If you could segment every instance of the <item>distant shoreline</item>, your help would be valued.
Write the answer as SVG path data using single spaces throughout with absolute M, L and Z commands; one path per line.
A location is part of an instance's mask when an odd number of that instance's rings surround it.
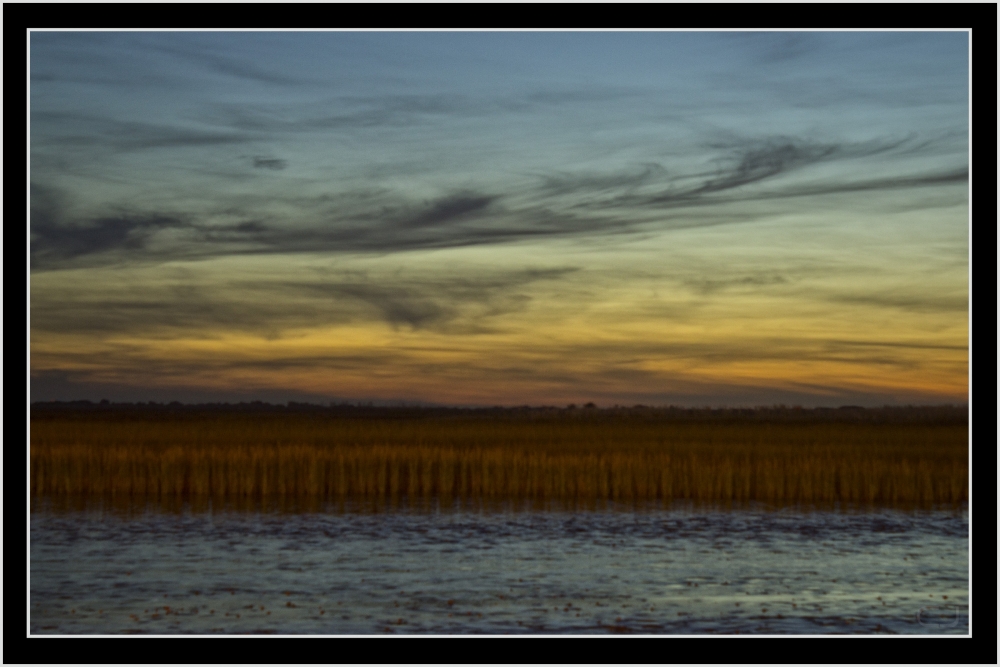
M 968 407 L 964 405 L 891 406 L 869 408 L 852 405 L 810 408 L 780 405 L 749 408 L 654 406 L 639 405 L 629 406 L 597 407 L 592 404 L 563 406 L 469 407 L 426 406 L 384 406 L 344 403 L 327 405 L 306 403 L 273 404 L 259 401 L 235 403 L 126 403 L 79 401 L 34 402 L 30 406 L 32 420 L 74 415 L 139 416 L 190 416 L 212 414 L 254 414 L 269 415 L 310 414 L 318 417 L 376 419 L 468 418 L 475 419 L 511 419 L 566 418 L 590 420 L 610 420 L 635 418 L 657 421 L 731 421 L 915 423 L 968 424 Z

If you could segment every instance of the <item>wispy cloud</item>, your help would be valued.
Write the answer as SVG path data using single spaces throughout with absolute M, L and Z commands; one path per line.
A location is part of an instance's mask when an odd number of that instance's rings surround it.
M 119 120 L 73 112 L 53 112 L 40 111 L 32 113 L 33 135 L 33 145 L 36 149 L 69 145 L 76 147 L 90 146 L 100 152 L 109 150 L 134 151 L 165 148 L 200 147 L 247 143 L 262 138 L 243 132 L 220 131 L 166 124 Z
M 873 307 L 881 309 L 896 309 L 913 312 L 967 312 L 970 303 L 967 295 L 956 294 L 952 295 L 909 293 L 901 291 L 873 294 L 869 293 L 853 294 L 839 294 L 828 296 L 829 299 L 843 304 Z
M 696 202 L 717 203 L 745 200 L 761 200 L 856 191 L 914 187 L 959 181 L 967 177 L 967 167 L 958 167 L 921 175 L 901 174 L 890 177 L 872 175 L 872 165 L 858 164 L 855 170 L 826 175 L 820 183 L 806 184 L 782 182 L 782 177 L 815 165 L 866 158 L 908 150 L 912 145 L 921 143 L 913 135 L 900 139 L 875 140 L 861 143 L 823 143 L 788 137 L 772 137 L 741 142 L 736 145 L 716 145 L 711 147 L 724 153 L 714 160 L 720 165 L 714 172 L 676 176 L 664 191 L 643 195 L 628 195 L 618 199 L 618 203 L 636 203 L 654 206 L 685 206 Z M 764 191 L 747 188 L 756 185 L 770 185 L 771 189 Z
M 166 229 L 180 229 L 189 225 L 184 219 L 168 215 L 152 213 L 101 217 L 84 221 L 67 221 L 64 211 L 65 197 L 58 191 L 32 184 L 30 240 L 32 269 L 55 268 L 82 256 L 105 255 L 110 252 L 141 254 L 147 242 L 159 231 Z
M 964 183 L 969 169 L 960 166 L 928 173 L 886 175 L 871 158 L 919 151 L 926 143 L 913 136 L 860 143 L 821 143 L 782 136 L 713 147 L 715 170 L 679 174 L 655 162 L 608 173 L 563 172 L 542 175 L 519 190 L 495 193 L 466 189 L 418 202 L 390 190 L 306 197 L 294 195 L 295 183 L 283 182 L 282 188 L 292 190 L 270 197 L 294 213 L 296 222 L 265 221 L 253 207 L 255 198 L 232 200 L 229 217 L 243 217 L 245 222 L 220 226 L 193 211 L 136 211 L 83 220 L 56 220 L 51 213 L 44 187 L 33 190 L 33 266 L 38 269 L 55 266 L 57 262 L 116 250 L 106 261 L 160 261 L 174 257 L 259 253 L 317 252 L 386 252 L 508 243 L 531 239 L 647 233 L 658 224 L 667 229 L 758 218 L 748 211 L 734 217 L 733 204 L 763 202 L 832 194 L 927 187 Z M 229 141 L 219 135 L 158 134 L 160 144 Z M 852 163 L 806 181 L 786 178 L 810 167 L 841 163 Z M 253 168 L 278 171 L 288 167 L 285 159 L 257 155 L 250 158 Z M 183 230 L 151 253 L 147 241 L 163 229 Z M 651 214 L 666 208 L 675 210 L 669 221 L 650 222 Z M 697 211 L 713 205 L 716 209 L 710 216 Z
M 255 399 L 300 400 L 307 395 L 313 400 L 335 400 L 340 397 L 415 398 L 397 393 L 403 385 L 442 397 L 445 402 L 472 404 L 562 404 L 592 399 L 602 404 L 763 405 L 781 403 L 811 406 L 851 404 L 874 405 L 961 400 L 952 395 L 917 386 L 884 385 L 869 380 L 844 384 L 769 377 L 710 377 L 678 371 L 655 371 L 606 354 L 608 350 L 584 346 L 569 350 L 573 364 L 556 350 L 520 360 L 508 350 L 464 363 L 430 358 L 410 351 L 387 348 L 269 356 L 192 355 L 186 358 L 158 358 L 122 346 L 90 354 L 91 366 L 67 371 L 39 371 L 32 376 L 32 400 L 80 398 L 83 391 L 90 398 L 108 397 L 114 400 L 204 400 L 206 385 L 216 400 L 238 400 L 245 395 Z M 911 357 L 840 349 L 816 350 L 813 346 L 788 340 L 763 342 L 749 350 L 734 347 L 727 352 L 708 345 L 679 346 L 650 345 L 636 352 L 696 359 L 709 352 L 703 363 L 723 364 L 750 358 L 755 362 L 840 363 L 862 370 L 881 369 L 882 373 L 912 373 L 920 377 L 920 365 Z M 313 378 L 332 374 L 340 380 L 326 392 L 309 391 L 290 384 L 282 385 L 282 378 Z M 370 369 L 382 369 L 375 377 Z
M 282 159 L 265 157 L 259 156 L 255 156 L 252 160 L 253 167 L 259 169 L 265 169 L 277 171 L 284 170 L 287 166 L 287 161 Z
M 773 272 L 729 278 L 715 278 L 693 279 L 686 280 L 685 283 L 702 294 L 711 294 L 727 288 L 757 288 L 785 284 L 790 282 L 785 276 Z
M 366 272 L 319 271 L 309 280 L 254 280 L 243 276 L 222 284 L 202 282 L 191 275 L 174 276 L 129 287 L 120 285 L 109 291 L 99 283 L 78 285 L 61 291 L 37 290 L 32 300 L 32 330 L 59 333 L 70 320 L 76 333 L 169 336 L 201 332 L 241 331 L 274 339 L 287 329 L 349 324 L 384 323 L 394 328 L 455 333 L 481 333 L 503 329 L 499 317 L 523 310 L 531 300 L 535 283 L 558 281 L 579 270 L 574 267 L 484 270 L 473 274 L 443 270 L 437 274 L 385 275 Z
M 159 39 L 152 42 L 150 46 L 157 51 L 174 56 L 191 64 L 198 65 L 222 75 L 269 85 L 286 86 L 317 82 L 316 78 L 305 76 L 301 73 L 293 75 L 275 68 L 256 63 L 247 58 L 234 57 L 219 52 L 220 49 L 207 46 L 203 40 L 194 41 L 190 39 L 172 40 Z M 229 44 L 230 50 L 236 44 Z

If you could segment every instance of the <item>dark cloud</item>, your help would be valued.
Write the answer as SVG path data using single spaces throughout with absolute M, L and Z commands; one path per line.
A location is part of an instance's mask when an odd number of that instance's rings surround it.
M 965 345 L 955 345 L 935 344 L 911 342 L 887 341 L 870 341 L 848 340 L 838 339 L 827 341 L 827 345 L 832 346 L 857 347 L 878 347 L 921 350 L 943 350 L 966 351 L 970 348 Z
M 93 363 L 104 370 L 34 371 L 29 381 L 30 401 L 81 400 L 123 402 L 234 402 L 260 400 L 279 404 L 290 400 L 303 402 L 412 401 L 424 398 L 419 395 L 385 397 L 312 392 L 280 387 L 263 377 L 258 386 L 244 379 L 238 385 L 206 387 L 197 383 L 238 370 L 243 377 L 250 369 L 266 374 L 323 369 L 331 373 L 362 373 L 371 368 L 396 369 L 399 373 L 465 382 L 488 376 L 495 386 L 512 385 L 517 396 L 489 398 L 487 405 L 558 404 L 594 401 L 602 405 L 760 406 L 765 405 L 837 406 L 848 404 L 875 407 L 900 404 L 955 402 L 957 397 L 910 390 L 853 389 L 814 383 L 790 382 L 751 385 L 734 382 L 713 382 L 633 368 L 607 368 L 594 374 L 577 374 L 546 367 L 512 364 L 491 365 L 488 369 L 419 360 L 392 349 L 340 355 L 327 354 L 276 359 L 245 359 L 215 358 L 191 362 L 175 359 L 144 359 L 133 367 L 122 363 L 121 354 L 96 354 Z M 525 394 L 524 388 L 540 381 L 545 391 Z M 476 404 L 475 399 L 464 399 L 461 404 Z
M 32 257 L 42 261 L 57 259 L 71 259 L 79 256 L 116 249 L 142 250 L 148 238 L 161 229 L 181 227 L 185 224 L 178 219 L 155 215 L 146 217 L 135 217 L 127 216 L 95 219 L 86 226 L 77 227 L 57 226 L 49 226 L 42 223 L 32 225 L 32 240 L 31 247 Z
M 541 175 L 541 187 L 545 192 L 555 195 L 562 195 L 581 192 L 598 193 L 616 192 L 667 179 L 667 170 L 659 163 L 649 163 L 630 170 L 626 169 L 618 173 L 564 173 Z
M 262 83 L 280 85 L 292 85 L 307 82 L 309 80 L 259 68 L 243 60 L 239 60 L 222 56 L 200 53 L 198 54 L 190 54 L 193 59 L 202 63 L 220 73 L 230 76 L 247 79 Z
M 580 364 L 589 369 L 594 366 L 601 368 L 601 375 L 624 380 L 635 374 L 649 374 L 653 378 L 663 371 L 643 371 L 642 367 L 649 359 L 669 359 L 677 363 L 701 367 L 707 364 L 723 364 L 772 361 L 805 364 L 820 362 L 831 362 L 845 366 L 874 367 L 909 370 L 921 368 L 926 362 L 927 353 L 921 343 L 896 347 L 881 346 L 877 343 L 869 344 L 846 345 L 834 340 L 826 341 L 809 338 L 754 337 L 748 336 L 726 342 L 718 341 L 692 342 L 638 340 L 625 343 L 617 342 L 582 343 L 559 348 L 547 348 L 546 352 L 558 372 L 566 372 L 565 359 L 590 360 L 591 364 Z M 551 371 L 548 364 L 541 362 L 529 370 L 541 378 Z M 910 350 L 922 353 L 916 355 L 906 353 Z M 963 348 L 949 348 L 958 351 Z
M 32 127 L 32 142 L 34 147 L 85 146 L 101 149 L 126 150 L 185 147 L 202 147 L 244 143 L 261 138 L 245 133 L 223 132 L 181 126 L 110 119 L 69 112 L 55 112 L 33 111 L 31 115 Z
M 258 169 L 281 170 L 285 169 L 287 166 L 287 161 L 280 159 L 255 156 L 252 161 L 253 167 Z
M 565 217 L 543 211 L 507 211 L 500 205 L 502 198 L 495 195 L 468 191 L 447 195 L 417 204 L 404 201 L 388 193 L 373 198 L 344 196 L 341 206 L 337 197 L 287 203 L 307 212 L 310 224 L 280 226 L 256 220 L 228 227 L 206 226 L 192 228 L 191 243 L 173 250 L 178 256 L 199 256 L 215 254 L 305 252 L 386 252 L 468 246 L 578 233 L 585 229 L 600 230 L 600 221 L 578 221 L 572 229 Z
M 597 102 L 618 101 L 624 98 L 643 96 L 644 91 L 636 88 L 592 86 L 585 89 L 550 90 L 532 92 L 523 96 L 524 102 L 540 105 L 576 105 Z
M 64 197 L 56 190 L 31 184 L 30 255 L 32 269 L 51 268 L 79 257 L 119 250 L 141 253 L 149 239 L 160 230 L 188 226 L 184 220 L 164 214 L 147 214 L 108 216 L 88 220 L 83 223 L 68 223 L 64 221 Z
M 811 144 L 781 138 L 764 141 L 757 145 L 751 144 L 736 151 L 735 159 L 729 158 L 730 165 L 725 166 L 719 170 L 719 175 L 690 190 L 683 196 L 695 196 L 724 191 L 760 181 L 806 165 L 834 158 L 842 148 L 836 145 Z
M 838 294 L 827 297 L 830 301 L 847 304 L 863 306 L 871 306 L 880 309 L 888 308 L 914 312 L 958 312 L 969 311 L 970 299 L 964 295 L 955 295 L 945 296 L 910 293 L 882 293 L 880 294 Z
M 740 203 L 779 201 L 791 198 L 959 184 L 969 179 L 966 165 L 922 174 L 887 174 L 865 161 L 884 157 L 903 161 L 928 149 L 927 140 L 911 137 L 852 143 L 818 142 L 787 137 L 731 141 L 709 147 L 718 154 L 715 170 L 680 173 L 655 162 L 605 173 L 567 172 L 540 175 L 535 185 L 500 193 L 464 189 L 418 203 L 388 189 L 304 197 L 291 192 L 244 196 L 228 205 L 226 216 L 246 219 L 227 225 L 198 221 L 203 217 L 190 212 L 152 211 L 108 214 L 95 219 L 55 221 L 32 201 L 33 267 L 52 266 L 56 260 L 72 260 L 114 249 L 129 250 L 113 261 L 147 261 L 253 253 L 340 252 L 387 252 L 509 243 L 533 239 L 651 233 L 659 230 L 722 224 L 757 219 L 765 213 L 753 208 L 738 209 Z M 160 144 L 195 145 L 199 142 L 238 140 L 231 136 L 170 134 L 143 126 L 153 134 L 118 138 L 119 145 Z M 146 242 L 160 228 L 184 228 L 153 252 Z M 249 157 L 254 168 L 279 170 L 288 163 L 276 157 L 258 155 Z M 809 180 L 784 178 L 813 166 L 825 166 Z M 274 204 L 296 213 L 276 218 L 261 213 Z M 660 213 L 664 208 L 673 210 L 668 219 Z
M 454 118 L 502 116 L 564 106 L 575 106 L 621 100 L 628 97 L 641 97 L 644 93 L 637 90 L 617 88 L 609 89 L 533 92 L 491 97 L 472 97 L 465 95 L 444 93 L 406 94 L 388 94 L 367 96 L 343 95 L 305 104 L 217 104 L 203 117 L 207 123 L 228 127 L 238 131 L 280 133 L 372 128 L 404 128 Z
M 743 141 L 734 146 L 730 143 L 710 147 L 714 149 L 724 151 L 729 154 L 716 160 L 721 164 L 715 173 L 702 175 L 685 176 L 684 180 L 689 181 L 701 177 L 703 182 L 685 186 L 679 184 L 662 193 L 650 196 L 647 200 L 649 204 L 682 203 L 695 199 L 700 199 L 766 181 L 811 165 L 839 160 L 864 158 L 887 153 L 905 146 L 914 140 L 913 135 L 902 139 L 873 141 L 862 143 L 821 143 L 787 137 L 772 137 L 759 140 Z M 852 184 L 832 182 L 820 188 L 825 192 L 835 192 Z M 784 193 L 780 191 L 775 195 L 780 197 Z
M 816 195 L 911 188 L 964 183 L 968 182 L 969 174 L 968 166 L 913 176 L 901 176 L 886 178 L 877 178 L 865 181 L 845 182 L 793 187 L 777 193 L 772 193 L 759 198 L 775 199 Z
M 747 407 L 781 405 L 811 407 L 835 407 L 848 404 L 875 407 L 898 405 L 955 402 L 955 397 L 923 393 L 917 390 L 889 391 L 873 388 L 869 391 L 812 383 L 786 382 L 747 384 L 724 382 L 699 381 L 688 377 L 666 377 L 662 374 L 636 369 L 618 369 L 602 373 L 601 377 L 607 380 L 604 386 L 592 379 L 588 385 L 580 379 L 566 383 L 562 390 L 580 397 L 576 401 L 593 400 L 603 405 L 613 404 L 663 406 L 671 405 L 700 407 L 709 406 Z M 668 386 L 667 391 L 658 388 Z
M 804 32 L 762 32 L 736 32 L 720 34 L 713 36 L 725 44 L 735 45 L 743 51 L 743 58 L 758 64 L 782 64 L 794 60 L 821 49 L 824 43 L 824 36 L 818 33 Z
M 223 389 L 194 386 L 169 370 L 169 363 L 160 368 L 153 368 L 145 372 L 119 372 L 110 377 L 99 372 L 87 371 L 41 371 L 32 373 L 29 380 L 29 395 L 32 402 L 89 400 L 93 402 L 104 400 L 133 403 L 154 401 L 160 403 L 178 401 L 183 403 L 250 402 L 255 400 L 273 403 L 285 403 L 289 401 L 317 403 L 336 402 L 348 402 L 349 397 L 273 387 L 258 387 L 246 386 Z M 174 380 L 157 386 L 151 382 L 151 371 L 158 371 L 156 380 Z M 183 367 L 184 372 L 196 372 L 204 369 Z
M 323 295 L 327 298 L 357 300 L 372 306 L 379 314 L 382 319 L 393 326 L 407 325 L 413 330 L 431 327 L 454 319 L 458 315 L 455 306 L 442 303 L 439 297 L 411 287 L 358 283 L 360 284 L 337 284 L 299 285 L 298 289 L 303 289 Z
M 219 104 L 204 115 L 205 122 L 239 131 L 278 133 L 323 131 L 343 129 L 390 127 L 408 127 L 436 118 L 459 115 L 481 115 L 490 111 L 495 106 L 476 103 L 463 96 L 440 94 L 411 94 L 409 95 L 351 96 L 334 97 L 310 104 Z
M 360 301 L 372 307 L 388 323 L 394 326 L 406 325 L 413 329 L 446 327 L 456 325 L 467 331 L 471 328 L 484 330 L 475 320 L 521 310 L 531 298 L 516 291 L 538 281 L 558 279 L 577 270 L 571 267 L 552 269 L 532 269 L 471 276 L 452 276 L 442 279 L 409 280 L 404 282 L 381 280 L 326 281 L 313 283 L 285 283 L 282 288 L 337 299 L 349 298 Z
M 288 102 L 277 90 L 272 102 L 261 103 L 258 98 L 237 103 L 217 102 L 202 108 L 198 116 L 205 123 L 238 131 L 284 133 L 375 128 L 405 128 L 458 119 L 488 118 L 506 125 L 513 118 L 530 119 L 538 114 L 613 111 L 624 102 L 672 122 L 693 122 L 689 114 L 673 110 L 669 113 L 664 112 L 662 95 L 658 91 L 636 87 L 618 87 L 598 86 L 562 90 L 532 91 L 512 91 L 494 95 L 435 92 L 426 93 L 357 95 L 323 95 L 321 91 L 332 89 L 329 84 L 319 83 L 313 100 Z M 800 105 L 808 102 L 824 107 L 834 103 L 845 94 L 841 84 L 797 80 L 780 84 L 772 81 L 768 85 Z M 927 91 L 892 91 L 892 103 L 927 104 Z M 292 84 L 300 80 L 274 75 L 273 83 Z M 851 91 L 851 95 L 863 98 L 872 92 Z M 720 109 L 731 103 L 719 101 Z M 794 49 L 781 50 L 788 56 Z
M 689 280 L 684 283 L 703 294 L 709 294 L 717 292 L 723 289 L 735 287 L 761 287 L 784 284 L 789 282 L 784 276 L 776 274 L 764 274 L 722 279 Z
M 633 214 L 667 208 L 692 210 L 697 207 L 769 201 L 844 193 L 926 187 L 960 183 L 968 180 L 968 166 L 959 166 L 918 174 L 874 175 L 865 158 L 916 156 L 934 147 L 934 141 L 910 135 L 903 138 L 854 143 L 815 142 L 787 137 L 771 137 L 758 140 L 734 140 L 708 147 L 723 154 L 713 160 L 719 166 L 712 171 L 686 173 L 668 169 L 659 163 L 649 163 L 637 168 L 605 173 L 567 172 L 541 176 L 540 197 L 563 197 L 577 200 L 570 206 L 576 211 L 586 211 L 593 214 L 626 210 Z M 835 174 L 826 174 L 812 183 L 795 182 L 783 178 L 813 166 L 858 160 L 854 169 L 843 167 Z
M 88 285 L 71 286 L 57 293 L 34 291 L 31 306 L 33 331 L 64 331 L 70 322 L 74 332 L 107 333 L 120 332 L 169 337 L 175 332 L 237 330 L 269 338 L 279 338 L 283 329 L 364 321 L 384 321 L 391 326 L 465 333 L 488 331 L 499 324 L 491 318 L 523 309 L 531 300 L 532 283 L 557 280 L 577 270 L 571 267 L 480 272 L 475 275 L 452 274 L 412 277 L 330 272 L 310 281 L 241 281 L 228 284 L 202 284 L 182 276 L 165 283 L 145 283 L 140 286 L 117 286 L 113 293 Z
M 415 228 L 434 227 L 481 212 L 497 199 L 496 197 L 473 194 L 457 194 L 435 200 L 420 210 L 411 215 L 400 218 L 396 223 L 398 227 Z
M 97 290 L 68 288 L 59 293 L 35 291 L 32 296 L 32 330 L 38 332 L 58 332 L 70 327 L 74 332 L 96 334 L 126 333 L 168 338 L 193 331 L 212 332 L 224 327 L 228 330 L 245 332 L 271 339 L 279 337 L 283 328 L 307 323 L 311 320 L 325 324 L 344 324 L 355 318 L 350 309 L 321 308 L 317 303 L 281 301 L 289 295 L 272 290 L 226 293 L 218 289 L 186 285 L 166 286 L 146 284 L 141 287 L 117 286 L 112 295 Z M 257 302 L 251 301 L 254 297 L 263 299 Z
M 160 52 L 167 53 L 196 64 L 223 75 L 265 84 L 284 86 L 315 82 L 315 79 L 290 75 L 253 64 L 249 58 L 235 58 L 214 52 L 209 48 L 200 47 L 189 41 L 181 42 L 171 39 L 171 46 L 162 40 L 154 48 Z

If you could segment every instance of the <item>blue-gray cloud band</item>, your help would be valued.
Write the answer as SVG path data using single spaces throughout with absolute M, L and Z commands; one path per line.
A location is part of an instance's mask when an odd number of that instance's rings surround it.
M 31 192 L 31 257 L 33 270 L 58 268 L 67 264 L 167 260 L 180 258 L 252 253 L 327 252 L 388 252 L 516 242 L 533 239 L 646 232 L 659 227 L 685 227 L 753 219 L 754 215 L 734 213 L 733 205 L 860 192 L 959 185 L 968 181 L 968 167 L 961 164 L 920 173 L 890 174 L 865 168 L 871 158 L 919 156 L 926 143 L 913 136 L 865 143 L 823 143 L 788 137 L 774 137 L 714 147 L 717 167 L 710 171 L 677 174 L 656 162 L 616 173 L 547 173 L 522 190 L 508 192 L 461 190 L 419 203 L 390 190 L 355 196 L 348 192 L 341 195 L 351 206 L 341 206 L 337 195 L 295 198 L 295 183 L 274 197 L 296 213 L 297 220 L 269 219 L 251 203 L 229 202 L 231 216 L 245 221 L 221 225 L 179 205 L 175 210 L 118 211 L 89 219 L 74 219 L 65 213 L 67 194 L 43 185 L 34 185 Z M 836 166 L 835 174 L 803 183 L 785 178 L 811 167 Z M 266 171 L 285 171 L 289 163 L 281 158 L 257 155 L 250 160 L 253 168 Z M 172 243 L 149 243 L 159 232 L 172 229 Z M 672 209 L 669 221 L 651 222 L 657 211 Z M 952 192 L 954 202 L 965 198 L 964 189 Z

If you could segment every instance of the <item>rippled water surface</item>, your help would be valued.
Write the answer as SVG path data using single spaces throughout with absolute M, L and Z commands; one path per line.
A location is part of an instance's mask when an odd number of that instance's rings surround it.
M 966 512 L 719 510 L 680 509 L 631 511 L 419 511 L 302 513 L 152 512 L 125 517 L 104 511 L 33 511 L 30 520 L 30 632 L 41 634 L 189 633 L 362 634 L 407 633 L 607 634 L 968 633 L 968 517 Z

